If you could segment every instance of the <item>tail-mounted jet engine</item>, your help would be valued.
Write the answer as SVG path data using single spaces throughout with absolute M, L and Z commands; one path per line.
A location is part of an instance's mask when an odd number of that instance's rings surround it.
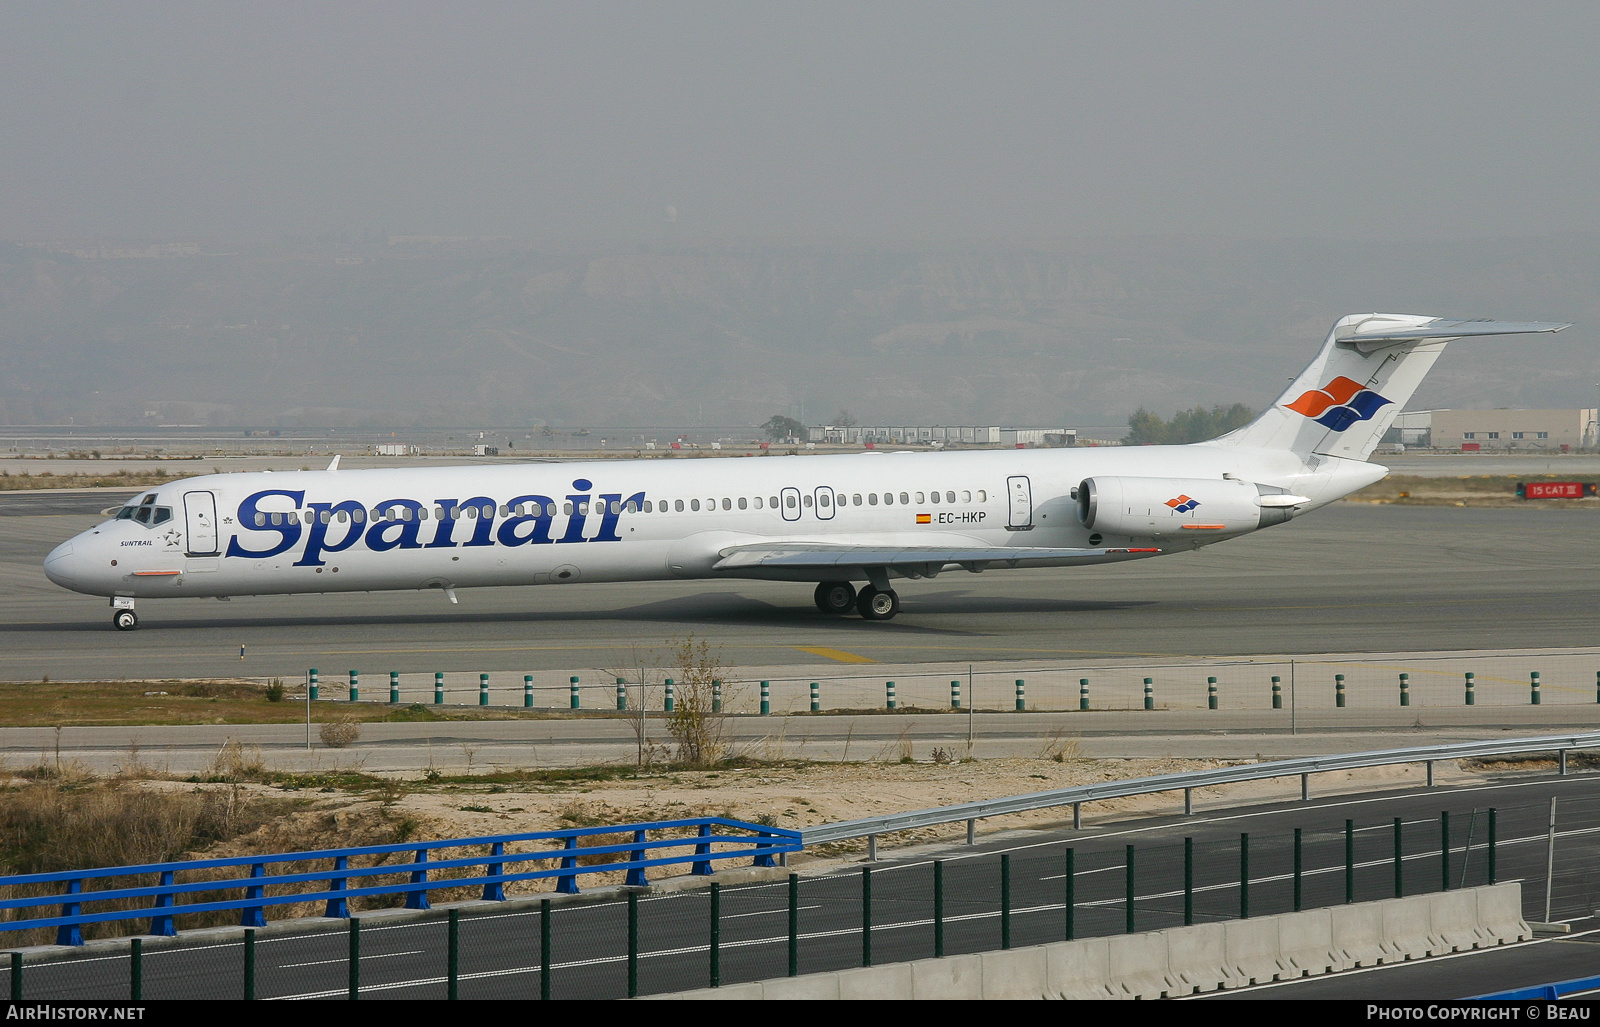
M 1105 534 L 1141 537 L 1229 535 L 1286 522 L 1308 498 L 1291 494 L 1283 488 L 1232 479 L 1207 479 L 1099 476 L 1083 480 L 1075 491 L 1078 517 L 1085 527 Z

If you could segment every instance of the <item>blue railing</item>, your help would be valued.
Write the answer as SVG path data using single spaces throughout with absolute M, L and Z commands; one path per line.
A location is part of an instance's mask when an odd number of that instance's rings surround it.
M 1534 1000 L 1556 1000 L 1571 995 L 1600 990 L 1600 976 L 1593 976 L 1485 995 L 1473 996 L 1474 1000 L 1500 1000 L 1511 1001 Z
M 579 893 L 578 876 L 626 870 L 626 886 L 645 886 L 649 869 L 688 864 L 693 875 L 711 875 L 714 862 L 749 858 L 754 866 L 775 867 L 777 856 L 802 849 L 800 832 L 716 817 L 490 836 L 0 877 L 0 890 L 8 886 L 57 885 L 63 890 L 50 895 L 0 899 L 0 916 L 15 916 L 11 911 L 60 906 L 61 914 L 0 922 L 0 932 L 57 927 L 57 945 L 81 945 L 84 924 L 150 918 L 150 935 L 174 936 L 177 916 L 239 909 L 241 927 L 264 927 L 267 906 L 323 901 L 325 917 L 348 918 L 350 899 L 404 894 L 406 909 L 429 909 L 429 890 L 481 886 L 483 900 L 504 901 L 506 884 L 554 877 L 556 893 Z M 153 875 L 157 885 L 85 891 L 87 881 Z M 178 882 L 178 873 L 248 867 L 248 876 Z M 266 871 L 275 864 L 332 861 L 331 869 L 272 875 Z M 84 913 L 84 904 L 152 899 L 152 905 Z M 410 852 L 411 862 L 351 866 L 352 858 L 386 856 Z M 232 890 L 244 896 L 178 903 L 179 898 Z M 482 854 L 429 859 L 436 851 L 486 847 Z M 580 845 L 580 839 L 617 835 L 632 836 L 620 843 Z M 406 874 L 406 882 L 361 885 L 362 880 Z M 508 851 L 507 845 L 544 842 L 556 847 Z M 481 873 L 442 878 L 431 875 L 480 867 Z M 321 890 L 267 891 L 321 883 L 327 882 Z

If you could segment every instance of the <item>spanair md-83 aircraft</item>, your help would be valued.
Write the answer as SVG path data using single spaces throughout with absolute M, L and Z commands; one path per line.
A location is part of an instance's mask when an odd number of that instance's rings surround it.
M 1186 551 L 1285 522 L 1384 478 L 1387 469 L 1366 459 L 1448 342 L 1464 337 L 1560 331 L 1566 324 L 1454 320 L 1399 314 L 1360 314 L 1338 320 L 1316 358 L 1255 422 L 1213 441 L 1185 446 L 818 456 L 789 459 L 644 460 L 393 469 L 327 470 L 209 475 L 173 482 L 134 497 L 109 520 L 53 549 L 43 567 L 51 581 L 81 593 L 110 597 L 116 628 L 136 628 L 135 600 L 439 588 L 454 603 L 457 588 L 730 577 L 815 582 L 815 603 L 824 612 L 886 621 L 901 608 L 894 579 L 931 578 L 947 570 L 981 571 L 1121 562 Z

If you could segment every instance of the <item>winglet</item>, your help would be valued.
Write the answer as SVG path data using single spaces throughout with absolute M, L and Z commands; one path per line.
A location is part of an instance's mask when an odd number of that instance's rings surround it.
M 339 466 L 340 459 L 340 455 L 334 455 L 327 469 L 329 471 L 337 471 Z

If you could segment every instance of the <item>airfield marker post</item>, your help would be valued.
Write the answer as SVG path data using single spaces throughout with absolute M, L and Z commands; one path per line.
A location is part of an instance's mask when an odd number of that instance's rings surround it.
M 667 678 L 664 682 L 664 712 L 669 713 L 673 713 L 675 708 L 675 683 L 673 679 Z
M 390 671 L 390 696 L 389 701 L 391 705 L 399 704 L 399 673 L 396 671 Z
M 479 706 L 485 706 L 489 705 L 489 675 L 486 673 L 480 673 L 479 678 Z
M 1336 708 L 1342 708 L 1346 706 L 1345 678 L 1343 674 L 1335 674 Z
M 1089 678 L 1080 679 L 1079 706 L 1079 711 L 1086 711 L 1090 709 L 1089 700 Z
M 1475 693 L 1474 688 L 1475 684 L 1473 672 L 1466 672 L 1464 677 L 1465 683 L 1464 704 L 1468 706 L 1475 706 Z
M 580 688 L 580 678 L 577 676 L 569 676 L 569 709 L 581 709 Z
M 1025 679 L 1015 679 L 1015 710 L 1021 712 L 1026 710 L 1025 689 Z
M 1144 693 L 1144 699 L 1143 708 L 1146 710 L 1154 710 L 1153 691 L 1153 679 L 1148 677 L 1143 679 Z
M 950 696 L 951 708 L 958 710 L 961 708 L 961 689 L 959 680 L 952 679 L 950 683 Z M 1597 694 L 1600 694 L 1600 684 L 1597 684 Z
M 770 682 L 763 679 L 760 683 L 760 715 L 770 715 L 771 710 L 770 691 Z M 720 682 L 716 686 L 717 690 L 720 691 Z M 720 708 L 720 700 L 715 704 Z
M 886 681 L 886 708 L 891 711 L 897 709 L 896 688 L 894 681 Z
M 531 708 L 533 705 L 533 687 L 531 674 L 525 674 L 524 679 L 524 708 Z
M 359 674 L 357 670 L 349 670 L 348 675 L 349 682 L 348 689 L 348 701 L 355 702 L 359 700 Z
M 810 712 L 820 712 L 819 683 L 813 680 L 810 684 Z
M 1540 671 L 1530 671 L 1530 705 L 1541 705 L 1540 680 Z
M 444 676 L 443 672 L 435 672 L 434 677 L 434 705 L 442 705 L 444 702 Z
M 1410 707 L 1409 677 L 1408 673 L 1403 672 L 1399 674 L 1399 703 L 1401 707 Z
M 618 676 L 616 679 L 616 709 L 619 711 L 626 711 L 628 707 L 626 680 Z
M 319 687 L 318 670 L 312 667 L 309 671 L 309 684 L 308 689 L 309 699 L 313 701 L 318 698 Z M 1600 701 L 1600 682 L 1597 682 L 1597 701 Z
M 1275 675 L 1271 677 L 1271 705 L 1274 710 L 1282 710 L 1282 689 L 1279 675 Z
M 1218 710 L 1218 693 L 1217 678 L 1213 676 L 1207 677 L 1208 689 L 1208 710 Z
M 722 712 L 723 704 L 722 683 L 720 679 L 713 679 L 712 684 L 712 712 L 715 714 Z M 766 703 L 763 703 L 762 714 L 767 713 Z

